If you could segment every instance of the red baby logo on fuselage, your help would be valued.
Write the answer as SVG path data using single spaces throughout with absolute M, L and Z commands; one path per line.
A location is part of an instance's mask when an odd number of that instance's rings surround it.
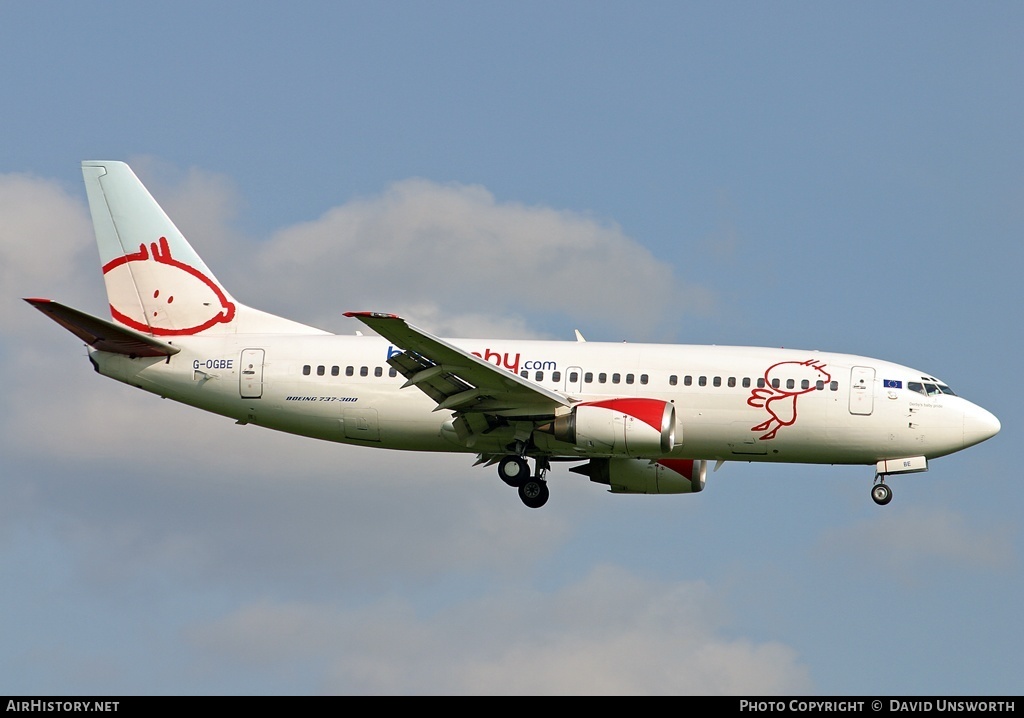
M 752 427 L 750 431 L 767 431 L 759 440 L 773 440 L 781 427 L 795 424 L 797 416 L 797 399 L 800 395 L 817 390 L 817 382 L 829 383 L 831 375 L 825 371 L 825 364 L 814 360 L 807 360 L 802 362 L 796 361 L 779 362 L 769 367 L 764 374 L 765 386 L 753 389 L 746 403 L 753 407 L 764 408 L 770 416 L 768 420 Z M 789 387 L 789 381 L 793 381 L 792 388 L 782 388 Z M 808 382 L 804 389 L 803 381 Z
M 148 246 L 141 244 L 137 253 L 124 255 L 109 262 L 102 268 L 108 291 L 112 316 L 118 321 L 136 330 L 156 335 L 188 335 L 198 333 L 218 323 L 228 323 L 235 317 L 235 306 L 213 280 L 195 268 L 173 258 L 167 239 L 161 238 Z

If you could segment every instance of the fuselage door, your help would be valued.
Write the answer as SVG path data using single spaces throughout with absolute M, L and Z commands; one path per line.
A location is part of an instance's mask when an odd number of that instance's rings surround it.
M 240 383 L 240 398 L 261 398 L 263 387 L 263 366 L 265 353 L 263 349 L 244 349 L 241 354 L 239 379 Z
M 849 401 L 849 409 L 851 414 L 860 415 L 870 415 L 873 410 L 873 402 L 875 370 L 869 367 L 853 367 L 851 371 L 851 381 Z

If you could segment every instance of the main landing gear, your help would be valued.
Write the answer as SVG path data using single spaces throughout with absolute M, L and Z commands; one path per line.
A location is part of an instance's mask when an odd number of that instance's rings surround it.
M 508 485 L 517 488 L 521 500 L 528 508 L 539 508 L 545 504 L 549 497 L 549 490 L 544 477 L 550 467 L 546 458 L 540 457 L 536 459 L 537 467 L 535 475 L 531 475 L 527 459 L 519 455 L 509 455 L 502 458 L 497 464 L 499 477 Z

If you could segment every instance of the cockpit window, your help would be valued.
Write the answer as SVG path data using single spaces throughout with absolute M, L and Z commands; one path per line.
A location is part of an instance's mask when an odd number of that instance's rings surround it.
M 907 382 L 907 389 L 926 396 L 936 396 L 942 394 L 956 396 L 956 394 L 946 385 L 938 383 L 924 382 Z

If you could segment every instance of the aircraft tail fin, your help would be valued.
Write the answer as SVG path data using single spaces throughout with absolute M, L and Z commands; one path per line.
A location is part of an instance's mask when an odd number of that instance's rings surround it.
M 82 167 L 112 318 L 118 323 L 145 334 L 163 337 L 201 334 L 260 333 L 324 333 L 319 330 L 247 307 L 237 302 L 217 279 L 127 164 L 114 161 L 85 161 Z

